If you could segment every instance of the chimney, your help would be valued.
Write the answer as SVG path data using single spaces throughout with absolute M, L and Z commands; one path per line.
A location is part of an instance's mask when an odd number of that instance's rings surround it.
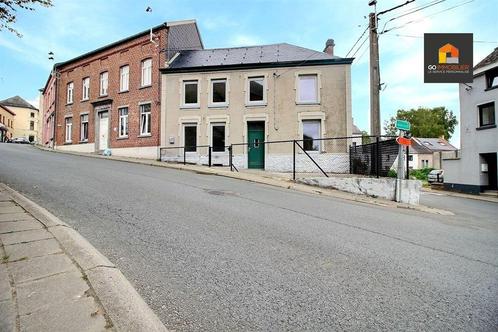
M 326 42 L 324 52 L 332 56 L 334 55 L 334 48 L 335 44 L 333 39 L 328 39 Z

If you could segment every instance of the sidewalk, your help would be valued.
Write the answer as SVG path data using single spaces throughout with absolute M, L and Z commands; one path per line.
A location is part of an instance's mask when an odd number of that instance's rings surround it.
M 220 167 L 216 166 L 210 167 L 199 165 L 163 162 L 155 160 L 114 156 L 105 156 L 94 154 L 55 150 L 43 147 L 37 146 L 38 149 L 54 153 L 60 153 L 88 157 L 112 160 L 132 163 L 194 172 L 200 174 L 215 175 L 253 182 L 286 189 L 290 189 L 310 194 L 315 194 L 363 203 L 392 208 L 397 208 L 410 209 L 428 213 L 446 215 L 453 215 L 453 213 L 445 210 L 437 209 L 421 205 L 410 205 L 391 201 L 379 198 L 375 198 L 363 195 L 358 195 L 331 189 L 326 189 L 308 185 L 296 183 L 291 179 L 291 175 L 280 173 L 274 173 L 265 171 L 247 170 L 236 171 L 232 172 L 229 167 Z
M 475 195 L 456 192 L 444 190 L 442 189 L 422 188 L 423 192 L 441 195 L 464 198 L 469 199 L 484 201 L 498 203 L 498 197 L 494 197 L 481 195 Z
M 118 269 L 74 230 L 42 208 L 0 182 L 0 331 L 166 331 L 164 326 Z

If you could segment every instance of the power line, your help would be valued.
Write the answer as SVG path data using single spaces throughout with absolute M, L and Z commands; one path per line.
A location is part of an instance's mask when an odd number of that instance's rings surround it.
M 416 0 L 408 0 L 404 3 L 399 5 L 383 11 L 380 12 L 376 15 L 378 16 L 389 12 L 402 7 L 411 3 L 415 1 Z
M 400 29 L 410 24 L 419 22 L 425 20 L 429 18 L 447 11 L 451 10 L 469 3 L 474 1 L 475 0 L 471 0 L 464 2 L 451 7 L 445 9 L 441 11 L 434 13 L 423 18 L 422 19 L 414 20 L 407 22 L 405 24 L 386 30 L 382 32 L 385 33 L 386 33 L 393 30 Z
M 422 36 L 407 35 L 401 34 L 388 34 L 388 36 L 392 36 L 408 38 L 416 38 L 420 39 L 425 37 Z M 489 41 L 475 40 L 472 42 L 477 43 L 485 43 L 498 44 L 498 41 Z
M 362 53 L 361 53 L 359 57 L 355 59 L 357 64 L 359 61 L 367 51 L 369 48 L 368 44 L 367 46 Z
M 369 27 L 368 24 L 367 26 L 363 32 L 353 45 L 346 55 L 347 58 L 348 56 L 352 51 L 357 44 L 365 34 L 367 31 Z
M 358 52 L 369 38 L 367 36 L 356 50 L 351 56 L 353 58 Z
M 386 22 L 385 23 L 381 32 L 380 33 L 380 34 L 384 33 L 386 26 L 388 23 L 398 19 L 409 15 L 414 13 L 425 9 L 441 3 L 447 0 L 435 0 L 431 2 L 426 4 L 419 7 L 414 8 L 408 11 L 403 13 L 400 15 L 390 19 Z

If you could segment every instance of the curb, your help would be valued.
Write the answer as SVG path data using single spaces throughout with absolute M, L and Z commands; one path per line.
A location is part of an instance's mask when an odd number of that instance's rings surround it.
M 257 183 L 285 189 L 289 189 L 305 193 L 337 198 L 356 202 L 391 208 L 399 208 L 440 215 L 455 215 L 451 211 L 433 208 L 422 205 L 411 205 L 403 203 L 399 203 L 387 200 L 365 196 L 357 195 L 332 189 L 326 189 L 297 183 L 279 178 L 258 176 L 251 174 L 238 173 L 212 168 L 206 169 L 202 169 L 186 166 L 179 164 L 169 164 L 165 162 L 154 161 L 146 159 L 141 160 L 115 156 L 107 157 L 99 155 L 51 149 L 40 146 L 36 146 L 39 150 L 64 154 L 93 158 L 117 161 L 165 168 L 193 172 L 199 174 L 220 176 Z
M 87 280 L 94 292 L 97 300 L 103 307 L 115 330 L 120 331 L 167 331 L 167 329 L 118 268 L 76 231 L 46 210 L 5 184 L 0 183 L 0 187 L 11 196 L 13 200 L 46 227 L 47 231 L 51 233 L 60 244 L 63 249 L 87 278 Z
M 457 197 L 476 200 L 490 202 L 494 203 L 498 203 L 498 197 L 488 197 L 480 195 L 467 194 L 463 193 L 455 192 L 450 191 L 441 189 L 431 189 L 423 188 L 422 191 L 426 193 L 436 194 L 449 196 L 453 197 Z

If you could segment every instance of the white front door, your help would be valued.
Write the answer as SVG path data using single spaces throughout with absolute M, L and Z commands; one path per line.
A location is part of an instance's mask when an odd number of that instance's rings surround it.
M 108 111 L 99 113 L 99 150 L 103 150 L 107 148 L 108 148 L 109 122 Z

